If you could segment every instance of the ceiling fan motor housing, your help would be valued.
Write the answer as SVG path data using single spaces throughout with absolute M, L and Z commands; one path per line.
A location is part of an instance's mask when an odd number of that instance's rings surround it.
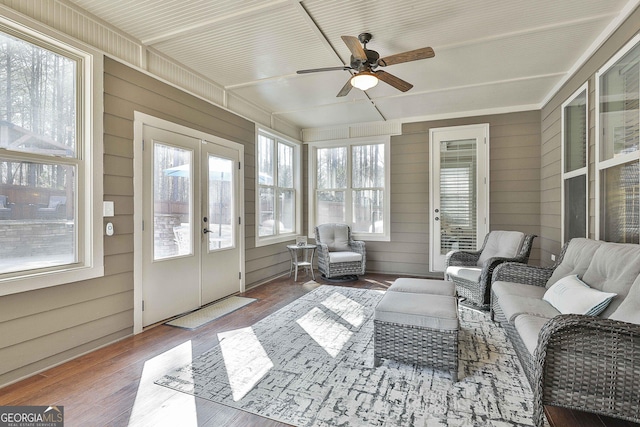
M 364 49 L 367 59 L 365 62 L 355 58 L 351 55 L 350 61 L 350 66 L 355 70 L 360 71 L 372 69 L 377 66 L 377 62 L 380 57 L 380 55 L 375 51 L 367 49 Z

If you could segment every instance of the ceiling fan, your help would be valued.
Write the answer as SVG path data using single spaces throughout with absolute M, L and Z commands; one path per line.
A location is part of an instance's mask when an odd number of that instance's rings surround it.
M 375 86 L 380 80 L 403 92 L 409 91 L 413 85 L 389 73 L 376 68 L 407 62 L 435 57 L 434 50 L 430 47 L 422 48 L 388 56 L 383 58 L 375 51 L 367 49 L 366 45 L 372 38 L 371 33 L 361 33 L 357 38 L 352 36 L 340 36 L 351 52 L 350 65 L 346 66 L 332 67 L 302 70 L 297 71 L 298 74 L 339 70 L 352 70 L 356 72 L 337 94 L 338 97 L 346 96 L 353 86 L 365 91 Z

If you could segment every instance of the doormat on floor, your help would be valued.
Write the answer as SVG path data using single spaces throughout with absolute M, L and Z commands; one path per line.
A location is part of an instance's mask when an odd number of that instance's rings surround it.
M 235 296 L 230 297 L 207 306 L 190 313 L 177 318 L 165 323 L 166 325 L 189 329 L 195 329 L 205 324 L 221 317 L 254 302 L 258 299 Z

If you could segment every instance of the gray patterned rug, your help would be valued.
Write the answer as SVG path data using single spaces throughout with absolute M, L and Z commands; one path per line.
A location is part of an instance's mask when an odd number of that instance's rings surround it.
M 323 285 L 250 327 L 221 334 L 219 345 L 194 359 L 192 363 L 174 371 L 157 380 L 157 384 L 282 422 L 299 426 L 531 426 L 532 394 L 515 353 L 503 330 L 491 322 L 486 315 L 461 307 L 460 356 L 460 381 L 453 383 L 449 373 L 387 361 L 377 368 L 373 368 L 373 309 L 384 293 L 378 291 Z

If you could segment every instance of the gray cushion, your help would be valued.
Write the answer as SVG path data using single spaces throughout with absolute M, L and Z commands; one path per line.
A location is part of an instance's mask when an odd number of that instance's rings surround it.
M 349 240 L 349 227 L 345 224 L 323 224 L 318 226 L 318 231 L 320 242 L 328 246 L 329 251 L 350 251 Z
M 584 238 L 575 238 L 570 241 L 561 263 L 557 267 L 547 282 L 546 287 L 548 288 L 561 278 L 571 275 L 576 274 L 580 277 L 584 275 L 596 251 L 603 242 Z
M 524 314 L 517 317 L 514 322 L 515 328 L 530 354 L 533 355 L 537 346 L 537 344 L 539 333 L 543 326 L 547 323 L 549 319 L 531 315 Z
M 338 252 L 329 252 L 329 262 L 332 263 L 354 262 L 358 262 L 362 261 L 362 254 L 354 252 L 346 251 L 342 251 Z
M 499 298 L 499 304 L 506 318 L 509 322 L 513 322 L 516 317 L 522 314 L 528 314 L 542 317 L 551 318 L 561 313 L 550 304 L 539 298 L 526 297 L 506 294 Z
M 636 324 L 640 324 L 640 276 L 638 276 L 632 285 L 627 295 L 617 308 L 609 317 L 610 319 L 622 321 Z
M 483 250 L 478 260 L 477 265 L 481 267 L 487 259 L 494 257 L 499 257 L 514 258 L 520 250 L 524 239 L 524 233 L 516 231 L 491 231 L 488 237 Z
M 451 277 L 457 277 L 473 282 L 479 282 L 482 271 L 482 268 L 478 267 L 454 266 L 450 266 L 446 268 L 445 275 Z
M 456 294 L 455 284 L 452 282 L 442 280 L 432 279 L 406 278 L 399 278 L 388 288 L 388 292 L 397 292 L 422 293 L 440 295 L 455 296 Z
M 386 292 L 385 294 L 375 309 L 374 316 L 375 320 L 386 322 L 440 330 L 458 330 L 457 298 L 449 296 L 399 292 Z
M 502 295 L 513 295 L 525 297 L 537 298 L 541 299 L 546 291 L 545 287 L 512 282 L 496 281 L 491 286 L 492 291 L 500 300 Z
M 603 243 L 596 251 L 590 264 L 583 276 L 581 278 L 588 286 L 606 292 L 618 294 L 611 301 L 607 308 L 601 313 L 601 317 L 609 317 L 618 307 L 627 295 L 631 286 L 640 273 L 640 245 L 612 243 Z

